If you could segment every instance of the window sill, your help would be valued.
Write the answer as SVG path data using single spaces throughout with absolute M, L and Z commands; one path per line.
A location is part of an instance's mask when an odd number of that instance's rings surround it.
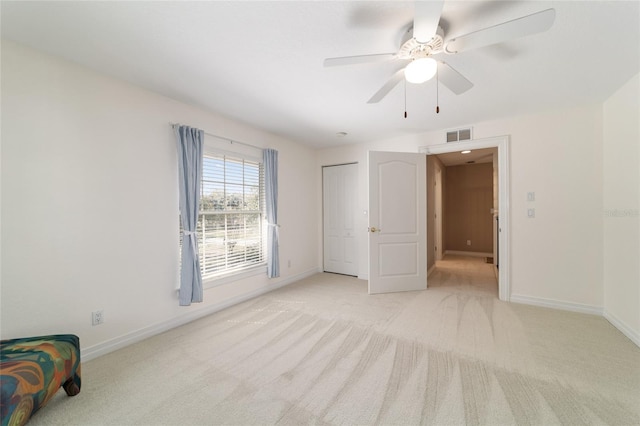
M 239 280 L 258 275 L 262 274 L 266 276 L 267 272 L 267 268 L 266 264 L 262 264 L 249 269 L 231 273 L 203 280 L 203 289 L 205 290 L 216 287 L 231 283 Z

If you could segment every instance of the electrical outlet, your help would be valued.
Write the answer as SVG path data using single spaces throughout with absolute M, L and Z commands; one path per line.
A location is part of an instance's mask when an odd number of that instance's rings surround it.
M 467 240 L 467 246 L 471 246 L 471 240 Z
M 288 260 L 287 265 L 289 269 L 291 266 L 291 260 Z
M 92 312 L 92 325 L 95 326 L 103 323 L 104 321 L 104 314 L 102 310 L 98 310 L 100 311 L 96 311 Z

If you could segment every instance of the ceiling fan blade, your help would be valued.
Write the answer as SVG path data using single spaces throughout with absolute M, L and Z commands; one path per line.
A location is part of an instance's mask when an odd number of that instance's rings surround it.
M 323 63 L 324 67 L 328 67 L 349 65 L 366 63 L 381 62 L 397 58 L 395 53 L 386 53 L 384 54 L 377 54 L 365 55 L 353 56 L 330 58 L 326 58 Z
M 487 28 L 470 33 L 450 40 L 445 43 L 444 49 L 446 53 L 456 53 L 466 50 L 490 45 L 514 39 L 521 37 L 546 31 L 552 26 L 555 19 L 555 9 L 548 9 Z
M 371 104 L 373 103 L 377 103 L 383 99 L 398 83 L 404 79 L 404 67 L 392 75 L 392 76 L 371 98 L 367 103 Z
M 431 40 L 436 33 L 440 19 L 442 11 L 444 0 L 431 0 L 427 1 L 415 1 L 415 11 L 413 29 L 413 36 L 419 43 L 425 43 Z
M 467 91 L 473 87 L 473 84 L 461 74 L 449 65 L 440 61 L 438 68 L 438 80 L 445 86 L 457 95 L 459 95 Z

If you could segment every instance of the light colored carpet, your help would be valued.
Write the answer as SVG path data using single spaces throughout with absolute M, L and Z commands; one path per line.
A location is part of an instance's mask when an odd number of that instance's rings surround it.
M 348 424 L 523 425 L 585 424 L 640 425 L 640 349 L 601 317 L 500 302 L 497 298 L 497 287 L 493 267 L 481 259 L 450 257 L 436 265 L 427 291 L 368 296 L 367 282 L 339 275 L 320 274 L 118 351 L 84 363 L 82 393 L 70 399 L 62 391 L 32 419 L 30 425 L 83 425 Z

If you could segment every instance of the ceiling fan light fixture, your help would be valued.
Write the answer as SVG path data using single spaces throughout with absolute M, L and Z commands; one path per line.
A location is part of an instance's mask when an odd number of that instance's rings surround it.
M 432 58 L 426 57 L 428 58 L 422 58 L 416 59 L 407 65 L 404 71 L 406 81 L 416 84 L 424 83 L 432 78 L 436 74 L 437 68 L 437 62 Z

